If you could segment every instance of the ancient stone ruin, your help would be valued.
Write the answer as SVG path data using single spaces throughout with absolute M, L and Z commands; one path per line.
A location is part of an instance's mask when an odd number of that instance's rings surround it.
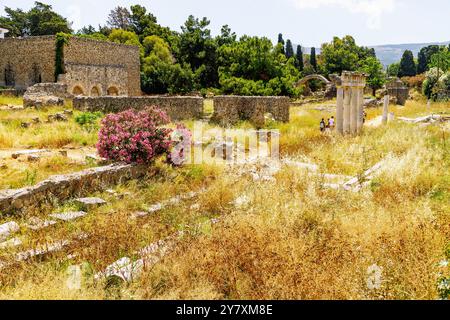
M 295 85 L 295 87 L 296 87 L 307 84 L 309 81 L 314 80 L 318 80 L 322 82 L 326 85 L 325 90 L 323 93 L 323 97 L 329 99 L 333 99 L 336 95 L 336 85 L 339 81 L 339 76 L 332 74 L 329 76 L 330 80 L 319 74 L 311 74 L 299 80 Z
M 363 126 L 364 112 L 364 90 L 366 83 L 366 75 L 362 73 L 343 71 L 341 78 L 341 82 L 337 87 L 337 101 L 336 124 L 337 133 L 346 134 L 355 134 L 360 132 Z
M 245 96 L 218 96 L 214 98 L 214 113 L 211 120 L 218 123 L 223 126 L 227 126 L 235 124 L 240 120 L 248 120 L 257 126 L 262 126 L 265 122 L 265 114 L 270 114 L 274 120 L 285 122 L 289 122 L 289 113 L 290 101 L 288 97 L 267 97 Z
M 65 98 L 69 98 L 74 97 L 67 91 L 67 85 L 62 83 L 37 83 L 27 89 L 23 97 L 23 103 L 24 107 L 39 107 L 51 105 L 56 106 L 62 106 L 65 102 Z
M 173 97 L 167 96 L 143 96 L 141 97 L 99 97 L 95 98 L 91 97 L 76 97 L 73 101 L 73 107 L 78 110 L 94 112 L 99 111 L 106 113 L 118 113 L 132 108 L 136 110 L 141 110 L 149 106 L 156 106 L 167 113 L 172 120 L 195 119 L 201 119 L 203 112 L 203 97 L 187 97 L 177 96 Z
M 88 169 L 83 171 L 70 174 L 53 176 L 33 186 L 10 190 L 2 190 L 0 193 L 0 212 L 3 214 L 10 214 L 23 213 L 29 209 L 38 207 L 47 204 L 52 204 L 55 199 L 61 201 L 69 199 L 75 196 L 83 196 L 99 190 L 103 190 L 108 186 L 115 185 L 128 180 L 141 178 L 152 171 L 146 166 L 131 164 L 123 164 L 119 163 L 101 167 Z
M 62 93 L 56 87 L 50 90 L 55 95 L 51 97 L 64 98 L 66 93 L 77 96 L 126 96 L 130 95 L 137 96 L 141 95 L 140 84 L 140 63 L 139 48 L 135 46 L 75 37 L 69 37 L 65 43 L 59 45 L 56 36 L 41 36 L 37 37 L 0 39 L 0 86 L 8 87 L 18 90 L 29 90 L 25 95 L 29 97 L 27 105 L 31 105 L 35 99 L 38 106 L 46 101 L 46 95 L 51 85 L 57 83 L 61 86 L 65 86 L 66 92 Z M 35 84 L 43 84 L 30 90 Z M 59 51 L 59 59 L 56 58 Z

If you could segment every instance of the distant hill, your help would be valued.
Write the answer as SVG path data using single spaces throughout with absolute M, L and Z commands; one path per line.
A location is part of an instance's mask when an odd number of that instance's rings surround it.
M 446 45 L 450 44 L 450 40 L 446 42 L 440 42 L 413 44 L 395 44 L 389 45 L 369 46 L 370 48 L 374 48 L 377 56 L 385 67 L 395 62 L 399 62 L 405 50 L 411 50 L 416 58 L 421 48 L 431 45 Z M 310 54 L 311 48 L 305 47 L 301 50 L 306 54 Z M 316 54 L 320 54 L 320 48 L 316 48 Z M 298 47 L 294 44 L 294 48 Z
M 374 48 L 377 56 L 383 64 L 386 66 L 396 62 L 400 61 L 403 54 L 405 50 L 411 50 L 416 58 L 420 50 L 424 47 L 431 45 L 448 45 L 450 42 L 449 40 L 448 42 L 436 43 L 407 44 L 389 45 L 374 46 L 371 48 Z

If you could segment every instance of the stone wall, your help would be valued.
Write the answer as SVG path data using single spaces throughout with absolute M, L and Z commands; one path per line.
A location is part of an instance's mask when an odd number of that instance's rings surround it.
M 22 90 L 36 83 L 43 82 L 55 82 L 55 78 L 54 74 L 55 68 L 55 36 L 44 36 L 42 37 L 32 37 L 20 39 L 16 38 L 10 38 L 0 39 L 0 86 L 10 86 Z
M 33 186 L 20 189 L 6 190 L 0 192 L 0 216 L 7 214 L 20 214 L 27 213 L 28 210 L 38 209 L 47 205 L 52 205 L 56 202 L 61 202 L 69 199 L 73 197 L 81 197 L 89 195 L 90 193 L 103 190 L 109 186 L 118 184 L 128 180 L 141 178 L 149 173 L 149 167 L 130 164 L 116 164 L 103 167 L 89 169 L 76 173 L 71 174 L 54 176 Z
M 73 97 L 67 90 L 67 85 L 62 83 L 38 83 L 28 88 L 24 94 L 23 99 L 23 107 L 40 107 L 56 105 L 64 105 L 65 101 L 64 99 Z
M 409 90 L 408 86 L 403 83 L 400 79 L 392 79 L 386 84 L 387 94 L 391 96 L 391 97 L 395 97 L 397 105 L 405 105 L 407 100 L 409 97 Z
M 67 84 L 69 93 L 80 94 L 87 96 L 110 95 L 124 95 L 137 96 L 141 95 L 140 84 L 140 56 L 139 47 L 76 37 L 71 37 L 64 47 L 64 64 L 65 74 L 58 76 L 58 82 Z M 37 83 L 46 83 L 55 82 L 56 36 L 42 36 L 40 37 L 16 38 L 0 39 L 0 86 L 11 87 L 24 90 Z
M 156 106 L 167 113 L 171 118 L 173 120 L 198 119 L 202 117 L 203 111 L 203 98 L 199 97 L 186 97 L 180 96 L 176 97 L 162 96 L 128 97 L 109 97 L 99 97 L 95 98 L 89 97 L 76 97 L 73 101 L 73 107 L 78 110 L 94 112 L 97 111 L 101 111 L 105 113 L 117 113 L 132 108 L 132 109 L 141 110 L 146 107 L 151 106 Z
M 288 97 L 268 97 L 246 96 L 218 96 L 214 98 L 214 113 L 211 120 L 220 124 L 220 125 L 227 126 L 232 125 L 241 120 L 248 120 L 257 126 L 262 126 L 265 122 L 265 114 L 270 112 L 276 121 L 289 122 L 289 113 L 290 101 Z
M 0 89 L 0 95 L 5 96 L 20 96 L 18 95 L 25 93 L 23 92 L 25 91 L 16 89 L 10 88 L 12 89 L 9 88 L 5 89 Z
M 81 85 L 85 95 L 91 95 L 92 89 L 96 86 L 94 82 L 98 82 L 97 86 L 106 96 L 108 88 L 116 87 L 121 95 L 137 96 L 141 95 L 140 82 L 140 56 L 138 47 L 134 46 L 82 38 L 72 37 L 64 47 L 64 60 L 66 71 L 65 80 L 69 88 L 73 90 L 76 85 Z
M 67 63 L 65 66 L 65 70 L 66 74 L 61 77 L 60 81 L 66 83 L 68 92 L 81 95 L 94 97 L 108 95 L 115 96 L 113 95 L 128 96 L 129 88 L 127 82 L 128 76 L 127 71 L 124 66 L 116 65 L 89 65 L 73 64 Z

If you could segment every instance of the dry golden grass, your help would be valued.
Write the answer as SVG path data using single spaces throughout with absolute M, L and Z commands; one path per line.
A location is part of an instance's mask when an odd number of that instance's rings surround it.
M 70 173 L 82 170 L 94 166 L 91 164 L 82 164 L 71 160 L 62 156 L 52 156 L 43 158 L 36 162 L 26 162 L 26 160 L 19 161 L 17 160 L 3 161 L 8 166 L 5 168 L 0 168 L 0 189 L 14 189 L 33 185 L 53 175 Z
M 71 109 L 70 105 L 63 107 L 52 107 L 39 109 L 9 110 L 0 110 L 0 148 L 60 148 L 67 145 L 78 146 L 94 146 L 97 140 L 97 133 L 93 131 L 84 130 L 73 120 L 79 112 L 74 112 L 74 117 L 69 117 L 69 121 L 65 122 L 61 122 L 45 123 L 49 115 L 61 112 L 66 109 Z M 30 122 L 34 117 L 40 117 L 41 123 L 37 124 L 32 124 L 30 128 L 21 128 L 21 122 Z M 11 99 L 0 96 L 0 105 Z M 16 103 L 22 104 L 21 99 L 15 98 Z

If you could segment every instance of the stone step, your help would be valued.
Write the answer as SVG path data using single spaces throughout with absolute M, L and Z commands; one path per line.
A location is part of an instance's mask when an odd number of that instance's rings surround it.
M 30 219 L 27 225 L 25 226 L 31 230 L 36 231 L 38 231 L 47 228 L 56 224 L 57 224 L 57 222 L 52 220 L 42 220 L 38 218 L 30 218 Z
M 5 223 L 1 225 L 0 226 L 0 240 L 4 240 L 10 236 L 12 234 L 20 230 L 20 227 L 16 222 L 12 221 L 10 222 Z
M 78 211 L 76 212 L 67 212 L 63 213 L 51 214 L 50 217 L 58 220 L 67 221 L 65 222 L 72 221 L 78 219 L 87 215 L 87 213 L 83 211 Z
M 107 202 L 104 200 L 100 198 L 94 197 L 89 197 L 85 198 L 79 198 L 75 200 L 75 203 L 85 210 L 89 211 L 98 207 L 106 204 Z

